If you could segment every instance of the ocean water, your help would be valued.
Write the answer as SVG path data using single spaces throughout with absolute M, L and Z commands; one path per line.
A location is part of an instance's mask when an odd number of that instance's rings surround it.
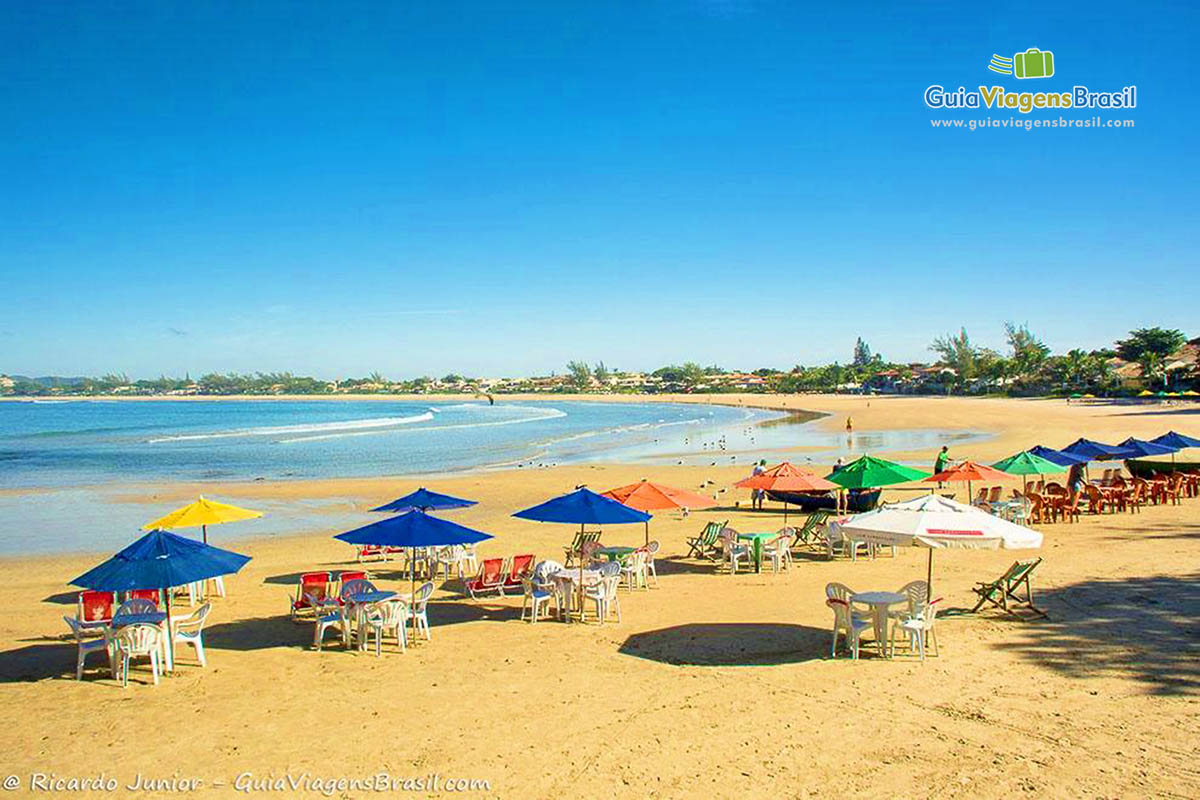
M 888 431 L 847 436 L 792 422 L 784 413 L 713 404 L 624 403 L 545 401 L 445 403 L 433 399 L 429 404 L 383 400 L 143 401 L 64 400 L 0 403 L 0 554 L 102 549 L 127 543 L 140 524 L 171 509 L 157 504 L 115 501 L 130 484 L 160 484 L 175 481 L 238 481 L 415 475 L 506 467 L 534 468 L 584 461 L 748 465 L 759 457 L 828 463 L 836 457 L 888 450 L 928 450 L 964 436 L 940 431 Z M 221 528 L 221 535 L 271 535 L 330 527 L 343 529 L 369 521 L 349 503 L 258 504 L 269 513 L 264 520 Z

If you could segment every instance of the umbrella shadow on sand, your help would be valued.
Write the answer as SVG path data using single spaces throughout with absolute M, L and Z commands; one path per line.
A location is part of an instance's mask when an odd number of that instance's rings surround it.
M 66 634 L 61 637 L 47 635 L 19 640 L 26 645 L 0 652 L 0 683 L 30 682 L 47 679 L 74 678 L 77 648 L 74 638 Z M 89 657 L 85 680 L 93 666 L 103 663 L 102 656 Z
M 995 646 L 1073 678 L 1122 677 L 1145 684 L 1151 694 L 1200 696 L 1200 573 L 1183 576 L 1163 575 L 1086 581 L 1037 592 L 1036 600 L 1050 611 L 1051 619 L 1012 625 L 1013 639 Z
M 718 666 L 762 666 L 790 664 L 827 658 L 831 634 L 829 629 L 782 623 L 692 623 L 634 634 L 627 638 L 618 650 L 622 654 L 673 665 Z

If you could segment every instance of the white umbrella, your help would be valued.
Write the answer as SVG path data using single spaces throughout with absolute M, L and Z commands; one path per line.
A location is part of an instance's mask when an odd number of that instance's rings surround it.
M 989 549 L 1035 549 L 1041 547 L 1044 535 L 1031 529 L 994 516 L 975 507 L 930 494 L 904 502 L 888 505 L 852 517 L 841 526 L 842 531 L 852 538 L 883 546 L 914 546 L 930 548 L 927 580 L 931 587 L 932 550 L 940 548 Z

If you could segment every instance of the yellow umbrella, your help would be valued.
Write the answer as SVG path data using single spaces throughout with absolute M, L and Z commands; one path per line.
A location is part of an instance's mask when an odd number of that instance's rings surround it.
M 205 499 L 201 496 L 198 500 L 174 511 L 145 525 L 142 529 L 170 529 L 202 526 L 203 541 L 207 544 L 207 525 L 257 518 L 263 516 L 262 512 L 250 510 L 227 504 Z

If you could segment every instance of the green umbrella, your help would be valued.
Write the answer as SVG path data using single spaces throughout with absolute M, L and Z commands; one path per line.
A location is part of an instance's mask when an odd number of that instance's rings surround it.
M 1058 474 L 1067 471 L 1067 468 L 1026 450 L 1018 453 L 992 465 L 996 469 L 1009 474 L 1024 476 L 1033 475 Z
M 920 480 L 929 477 L 930 473 L 885 460 L 866 455 L 827 476 L 826 479 L 845 488 L 866 489 Z

